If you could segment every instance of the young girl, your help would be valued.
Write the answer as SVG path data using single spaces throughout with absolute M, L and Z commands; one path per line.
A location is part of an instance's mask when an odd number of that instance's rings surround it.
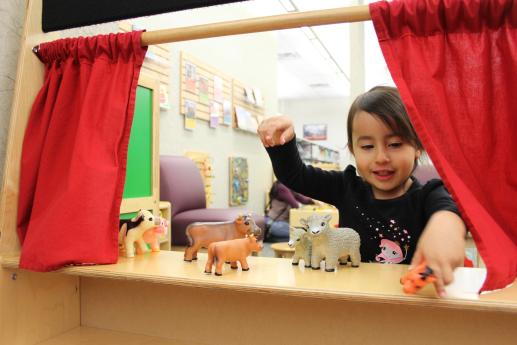
M 424 259 L 437 277 L 435 285 L 439 295 L 444 296 L 444 286 L 453 280 L 453 269 L 463 264 L 465 226 L 453 201 L 440 180 L 434 179 L 422 186 L 412 175 L 424 149 L 413 128 L 397 89 L 390 87 L 375 87 L 357 98 L 350 108 L 347 124 L 348 146 L 356 161 L 356 168 L 350 165 L 343 171 L 325 171 L 302 163 L 296 146 L 293 122 L 286 116 L 269 117 L 259 125 L 258 133 L 271 159 L 276 177 L 290 188 L 306 196 L 334 205 L 339 209 L 340 227 L 349 227 L 358 231 L 361 237 L 361 254 L 363 262 L 398 263 L 417 265 Z

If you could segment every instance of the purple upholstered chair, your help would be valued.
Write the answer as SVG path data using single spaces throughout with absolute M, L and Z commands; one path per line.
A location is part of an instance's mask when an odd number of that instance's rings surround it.
M 199 222 L 233 221 L 240 214 L 247 213 L 245 210 L 233 208 L 207 208 L 205 192 L 203 182 L 200 173 L 195 164 L 191 159 L 183 156 L 160 156 L 160 199 L 171 202 L 172 207 L 171 216 L 171 236 L 173 245 L 187 245 L 188 241 L 184 231 L 190 223 Z M 264 217 L 261 215 L 253 215 L 256 225 L 262 229 L 261 233 L 264 234 Z

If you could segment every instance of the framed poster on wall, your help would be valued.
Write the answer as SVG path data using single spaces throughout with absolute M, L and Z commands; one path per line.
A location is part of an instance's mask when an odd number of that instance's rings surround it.
M 309 140 L 326 140 L 327 138 L 327 124 L 304 124 L 303 127 L 303 138 Z
M 247 159 L 242 157 L 230 157 L 230 198 L 229 202 L 230 206 L 234 206 L 243 205 L 248 202 L 248 166 Z

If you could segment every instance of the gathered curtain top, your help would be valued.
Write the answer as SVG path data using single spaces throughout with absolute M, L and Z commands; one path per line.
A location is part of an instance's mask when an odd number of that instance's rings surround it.
M 397 1 L 389 2 L 377 2 L 369 5 L 370 12 L 383 18 L 382 22 L 374 21 L 379 40 L 393 39 L 402 37 L 406 35 L 411 35 L 424 37 L 442 33 L 480 32 L 489 29 L 499 30 L 503 27 L 517 28 L 517 0 L 472 0 L 467 2 L 455 0 L 430 0 L 426 2 L 436 3 L 436 7 L 426 6 L 422 1 Z M 435 11 L 430 11 L 431 7 Z
M 58 64 L 66 60 L 71 59 L 78 62 L 89 62 L 93 63 L 94 60 L 99 59 L 115 62 L 119 60 L 126 61 L 132 60 L 136 56 L 138 61 L 140 59 L 139 55 L 143 54 L 141 47 L 141 31 L 135 31 L 127 33 L 118 33 L 114 34 L 100 35 L 89 37 L 65 38 L 46 43 L 41 43 L 38 54 L 42 62 L 47 65 L 52 64 Z

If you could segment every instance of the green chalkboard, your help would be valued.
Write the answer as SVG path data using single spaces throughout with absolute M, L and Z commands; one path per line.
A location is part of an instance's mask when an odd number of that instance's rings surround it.
M 123 194 L 123 198 L 139 198 L 152 196 L 153 189 L 152 187 L 153 183 L 152 179 L 153 175 L 153 90 L 139 85 L 136 91 L 136 97 L 135 110 L 128 149 L 128 155 L 126 176 L 126 180 Z

